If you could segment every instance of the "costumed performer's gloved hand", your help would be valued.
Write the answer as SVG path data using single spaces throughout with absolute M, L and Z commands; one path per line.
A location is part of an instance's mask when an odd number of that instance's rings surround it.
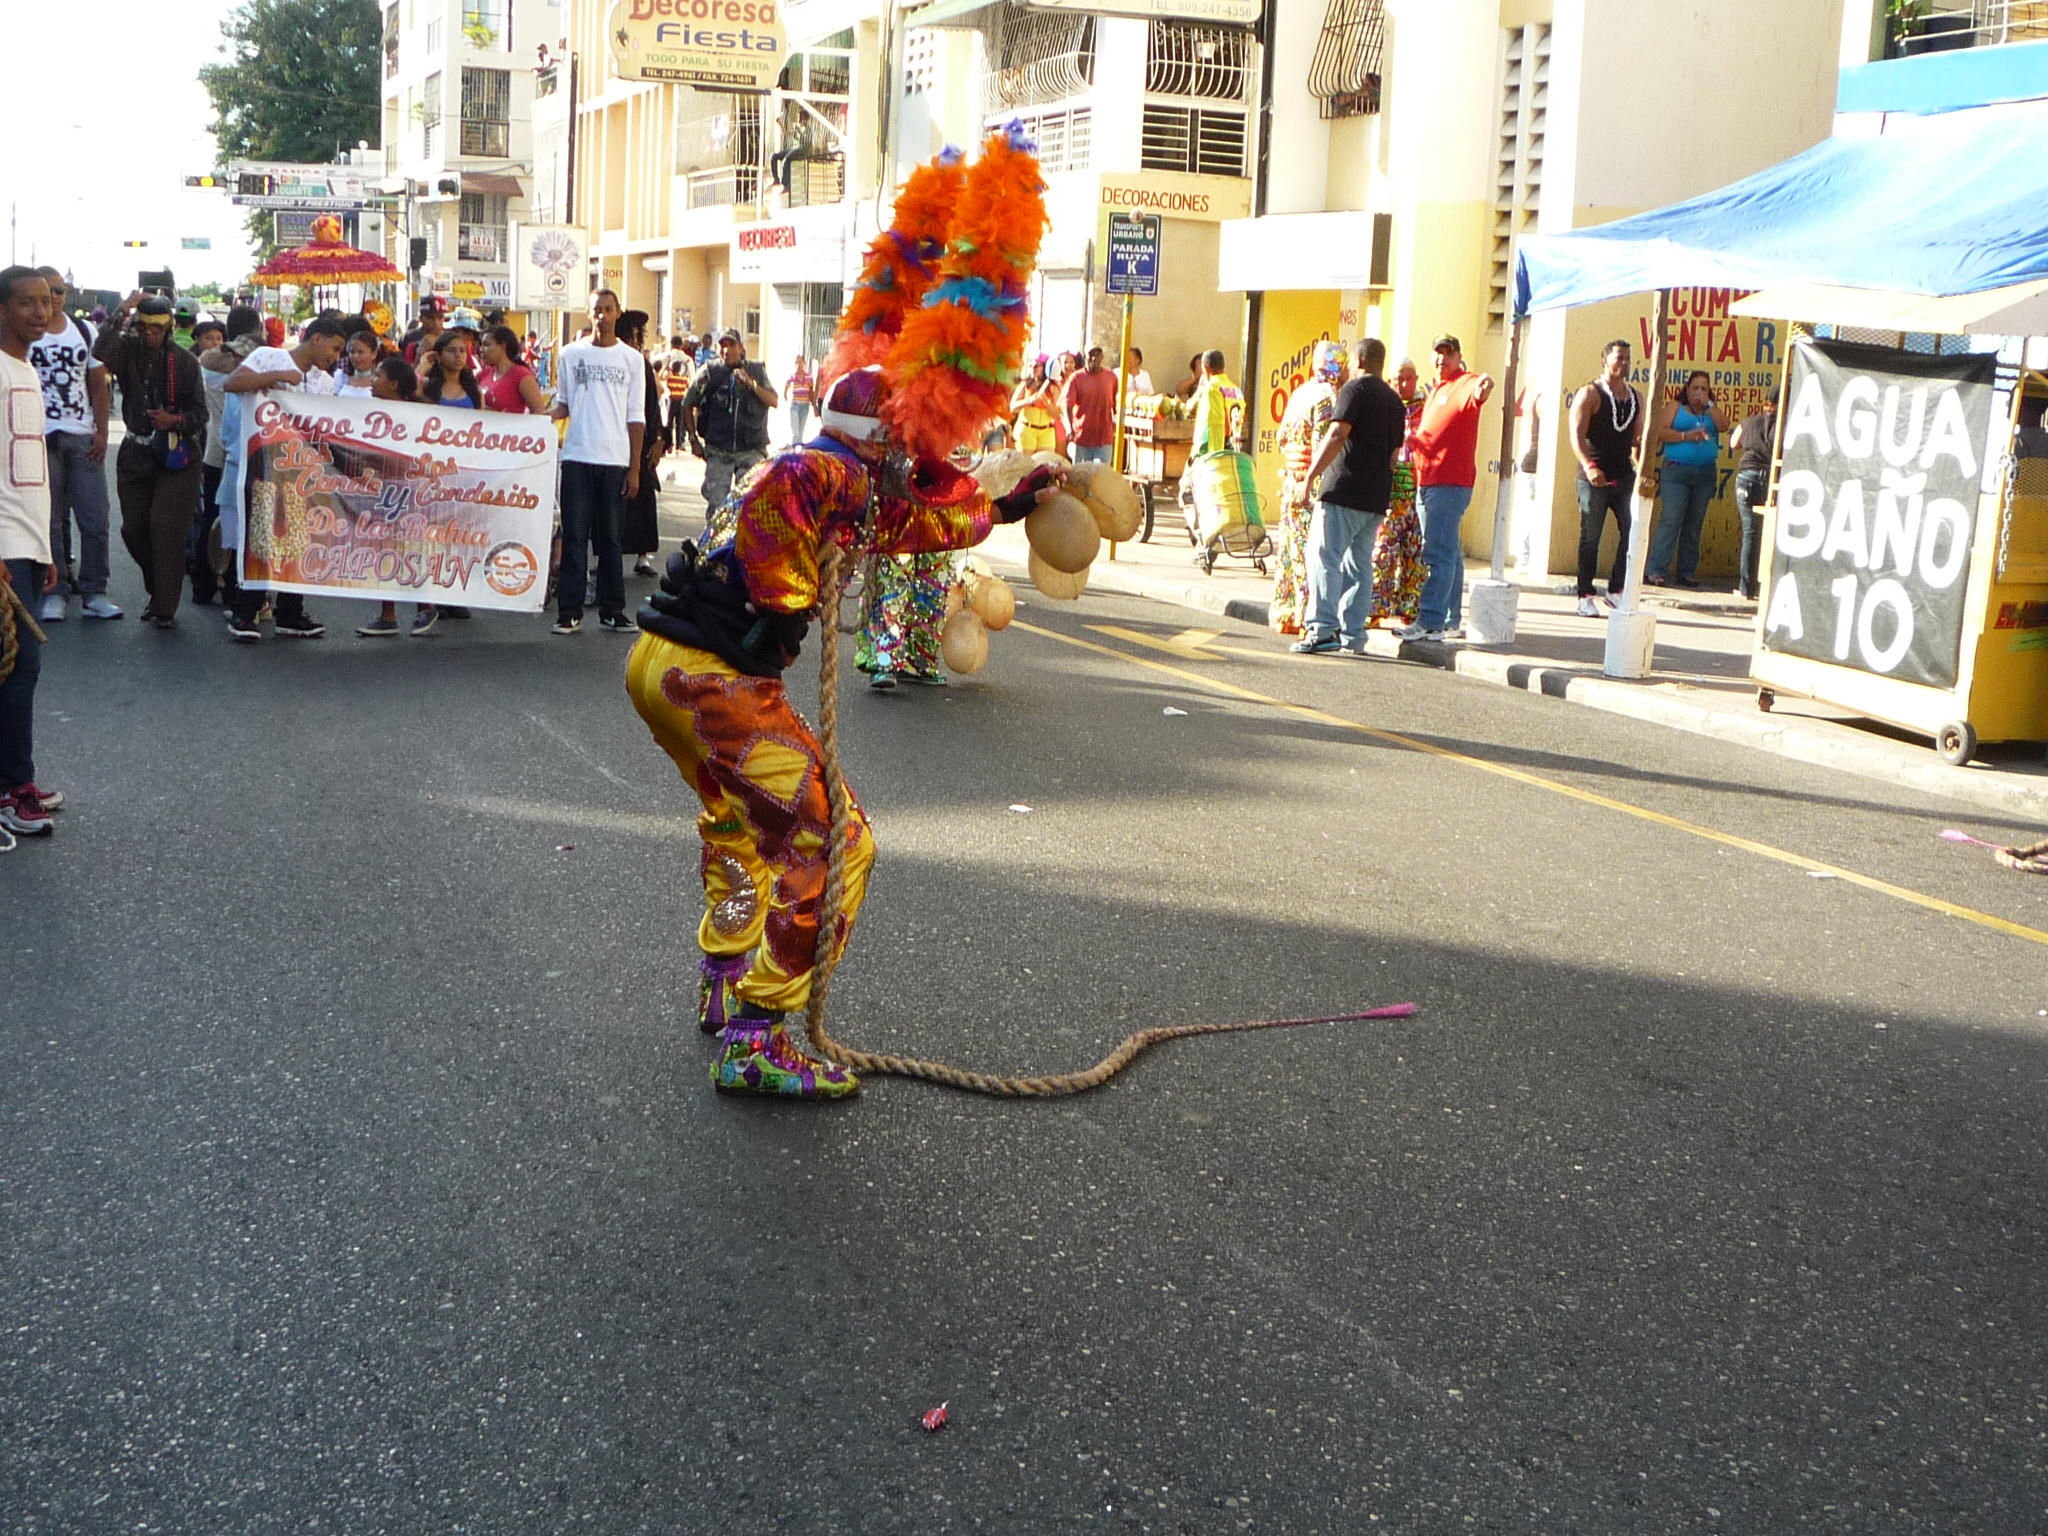
M 1056 466 L 1041 465 L 1025 478 L 1010 492 L 992 502 L 1002 523 L 1012 523 L 1022 520 L 1042 502 L 1059 493 L 1066 477 L 1066 469 Z

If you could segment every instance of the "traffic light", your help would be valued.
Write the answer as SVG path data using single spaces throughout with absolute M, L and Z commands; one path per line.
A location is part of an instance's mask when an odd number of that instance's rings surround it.
M 122 242 L 124 248 L 137 249 L 146 248 L 150 242 L 144 240 L 126 240 Z
M 428 254 L 428 242 L 424 236 L 411 237 L 409 251 L 409 269 L 414 272 L 424 269 L 427 264 Z
M 189 175 L 184 178 L 184 185 L 188 188 L 213 189 L 224 189 L 226 182 L 222 176 L 211 173 L 196 175 Z

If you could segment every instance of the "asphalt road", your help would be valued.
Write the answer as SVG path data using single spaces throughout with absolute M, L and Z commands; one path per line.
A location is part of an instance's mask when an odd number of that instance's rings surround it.
M 833 1006 L 842 1039 L 1007 1072 L 1084 1066 L 1136 1027 L 1420 1004 L 1414 1018 L 1175 1042 L 1084 1099 L 1011 1104 L 879 1078 L 851 1105 L 803 1107 L 716 1098 L 694 1027 L 694 808 L 623 696 L 624 639 L 490 614 L 421 642 L 354 640 L 365 605 L 313 600 L 328 640 L 232 648 L 207 614 L 170 634 L 68 621 L 45 654 L 38 776 L 70 795 L 56 836 L 0 860 L 10 931 L 0 1035 L 0 1529 L 43 1532 L 1328 1531 L 2030 1531 L 2048 1529 L 2048 1334 L 2043 1334 L 2048 888 L 1935 835 L 1950 825 L 2009 842 L 2039 830 L 1652 726 L 1389 662 L 1288 659 L 1263 632 L 1229 625 L 1220 658 L 1161 652 L 1190 616 L 1130 599 L 1050 605 L 1030 593 L 985 673 L 945 691 L 844 698 L 847 768 L 877 824 L 882 859 Z M 1728 834 L 1967 909 L 1959 917 L 1691 830 Z M 117 552 L 118 598 L 139 607 L 132 565 Z M 1509 777 L 1344 722 L 1518 772 Z

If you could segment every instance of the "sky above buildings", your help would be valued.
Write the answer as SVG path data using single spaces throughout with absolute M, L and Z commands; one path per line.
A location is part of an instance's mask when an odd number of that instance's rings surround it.
M 220 25 L 233 0 L 183 0 L 173 8 L 140 0 L 93 0 L 76 13 L 90 24 L 48 29 L 44 46 L 12 56 L 0 100 L 0 219 L 13 218 L 9 234 L 12 261 L 54 264 L 69 271 L 78 285 L 129 290 L 141 269 L 172 268 L 181 285 L 238 279 L 250 266 L 242 213 L 220 192 L 186 190 L 183 178 L 215 168 L 210 104 L 196 77 L 199 67 L 220 57 Z M 211 250 L 183 250 L 187 239 L 210 239 Z M 150 241 L 145 249 L 126 249 L 124 240 Z

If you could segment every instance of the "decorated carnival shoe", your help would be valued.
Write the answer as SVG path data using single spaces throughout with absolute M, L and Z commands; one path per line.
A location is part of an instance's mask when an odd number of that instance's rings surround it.
M 703 955 L 700 959 L 700 996 L 698 1026 L 706 1034 L 718 1034 L 738 1016 L 742 1005 L 737 994 L 737 986 L 750 967 L 751 955 L 743 954 L 728 956 Z
M 718 1092 L 813 1099 L 838 1099 L 858 1093 L 859 1079 L 847 1068 L 809 1058 L 798 1049 L 783 1026 L 780 1015 L 758 1013 L 744 1004 L 739 1016 L 723 1030 L 724 1050 L 710 1070 L 711 1083 Z

